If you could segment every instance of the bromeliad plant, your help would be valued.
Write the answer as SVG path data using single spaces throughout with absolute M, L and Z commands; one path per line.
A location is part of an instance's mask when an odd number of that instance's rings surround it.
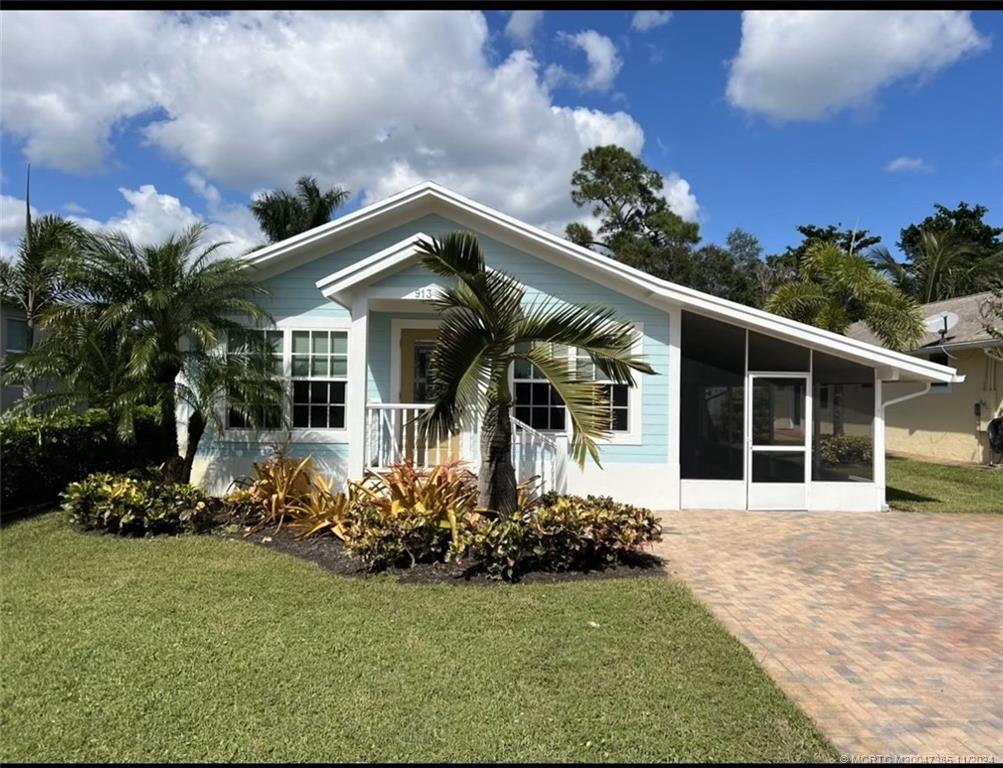
M 634 385 L 632 372 L 653 373 L 652 368 L 633 352 L 638 334 L 632 324 L 617 320 L 612 309 L 596 305 L 576 305 L 555 301 L 524 307 L 525 290 L 512 276 L 487 268 L 477 237 L 466 232 L 453 232 L 439 240 L 423 241 L 417 245 L 423 266 L 438 275 L 455 280 L 455 285 L 442 291 L 433 302 L 442 319 L 433 355 L 435 404 L 423 416 L 419 426 L 428 433 L 438 433 L 444 428 L 454 433 L 471 413 L 482 412 L 478 506 L 504 514 L 514 514 L 518 506 L 516 479 L 512 459 L 512 429 L 510 411 L 514 400 L 509 386 L 509 369 L 519 358 L 535 366 L 564 400 L 573 430 L 570 446 L 573 457 L 581 466 L 589 456 L 599 464 L 596 440 L 609 432 L 609 409 L 604 407 L 600 388 L 591 382 L 579 380 L 566 359 L 552 353 L 552 345 L 577 348 L 580 354 L 587 354 L 605 378 L 615 383 Z

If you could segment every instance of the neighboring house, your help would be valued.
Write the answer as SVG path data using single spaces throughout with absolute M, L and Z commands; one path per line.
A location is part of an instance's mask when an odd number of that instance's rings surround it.
M 886 450 L 930 459 L 982 463 L 1000 460 L 1000 455 L 992 452 L 987 439 L 988 424 L 994 417 L 1003 416 L 1003 363 L 986 353 L 990 350 L 1003 351 L 1003 341 L 995 339 L 986 332 L 980 310 L 991 294 L 987 292 L 922 305 L 927 331 L 922 345 L 912 351 L 913 355 L 954 368 L 966 378 L 963 382 L 931 384 L 929 396 L 904 403 L 889 411 L 886 423 Z M 847 334 L 859 340 L 876 343 L 876 339 L 864 325 L 855 323 Z M 917 389 L 915 385 L 895 385 L 894 394 Z
M 521 479 L 539 473 L 548 487 L 573 493 L 598 493 L 665 510 L 679 507 L 877 510 L 884 505 L 883 389 L 886 381 L 949 383 L 957 380 L 952 368 L 834 334 L 658 279 L 428 182 L 246 256 L 273 293 L 264 303 L 277 322 L 271 334 L 276 363 L 287 377 L 289 430 L 250 431 L 233 413 L 223 433 L 202 440 L 193 476 L 219 492 L 277 444 L 297 455 L 312 454 L 320 468 L 344 480 L 410 456 L 422 464 L 453 457 L 477 462 L 476 418 L 461 435 L 419 441 L 412 420 L 427 406 L 430 356 L 438 320 L 429 303 L 445 282 L 419 265 L 415 243 L 459 228 L 479 237 L 489 266 L 510 273 L 525 286 L 527 303 L 560 300 L 608 305 L 640 331 L 639 350 L 658 374 L 637 377 L 635 388 L 607 383 L 613 433 L 600 444 L 602 467 L 587 463 L 583 470 L 567 460 L 568 420 L 560 400 L 529 365 L 513 370 L 514 461 Z M 829 405 L 812 408 L 822 392 L 829 393 Z M 580 360 L 582 375 L 593 375 L 587 360 Z
M 0 301 L 0 360 L 5 359 L 8 354 L 27 351 L 28 332 L 27 322 L 23 310 L 8 301 Z M 4 412 L 15 402 L 23 396 L 23 387 L 17 384 L 0 385 L 0 413 Z

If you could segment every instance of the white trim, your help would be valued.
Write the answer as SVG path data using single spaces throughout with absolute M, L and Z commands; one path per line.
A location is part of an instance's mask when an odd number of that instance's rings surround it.
M 351 311 L 351 325 L 348 341 L 348 384 L 346 390 L 346 422 L 349 448 L 348 467 L 349 477 L 358 479 L 363 477 L 365 465 L 366 433 L 366 406 L 368 390 L 368 329 L 369 311 L 367 299 L 363 296 L 355 299 Z
M 809 509 L 808 495 L 811 476 L 811 403 L 810 392 L 812 384 L 810 370 L 806 372 L 746 372 L 746 412 L 745 416 L 747 440 L 746 447 L 748 472 L 746 478 L 747 508 L 751 510 L 778 509 Z M 803 380 L 805 387 L 802 420 L 804 427 L 804 442 L 800 445 L 755 445 L 753 433 L 753 390 L 755 380 L 761 378 L 768 379 L 783 378 Z M 783 483 L 753 482 L 753 454 L 765 452 L 802 453 L 804 462 L 804 477 L 802 483 Z
M 678 304 L 668 310 L 669 332 L 668 398 L 668 427 L 667 431 L 668 449 L 667 461 L 669 476 L 669 491 L 665 506 L 670 509 L 682 509 L 681 462 L 681 404 L 682 312 Z
M 437 329 L 442 321 L 435 319 L 416 319 L 392 318 L 390 328 L 390 391 L 391 403 L 397 403 L 408 402 L 400 399 L 401 391 L 401 343 L 402 329 Z
M 428 181 L 327 224 L 244 256 L 249 265 L 275 270 L 279 262 L 293 255 L 315 250 L 317 257 L 339 246 L 339 237 L 377 218 L 412 217 L 421 212 L 445 211 L 470 215 L 483 225 L 490 225 L 520 240 L 527 252 L 546 260 L 555 256 L 576 266 L 571 268 L 580 274 L 604 276 L 590 278 L 603 284 L 611 277 L 619 283 L 621 292 L 628 287 L 631 294 L 640 294 L 640 299 L 663 306 L 668 302 L 713 318 L 736 324 L 872 366 L 887 365 L 909 374 L 917 380 L 947 382 L 964 380 L 954 369 L 843 336 L 665 281 L 520 221 Z

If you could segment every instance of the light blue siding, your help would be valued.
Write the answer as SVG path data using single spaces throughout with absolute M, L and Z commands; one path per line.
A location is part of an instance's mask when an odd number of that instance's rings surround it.
M 554 299 L 576 303 L 597 303 L 614 308 L 620 318 L 643 324 L 643 353 L 658 375 L 642 377 L 642 441 L 640 445 L 605 445 L 600 449 L 603 463 L 666 464 L 668 451 L 669 335 L 669 317 L 666 312 L 630 298 L 572 272 L 481 235 L 480 241 L 489 265 L 513 275 L 525 286 L 527 305 Z M 315 282 L 345 267 L 392 245 L 419 231 L 435 236 L 457 229 L 458 225 L 441 216 L 425 216 L 265 281 L 273 294 L 261 302 L 276 320 L 301 320 L 305 323 L 350 319 L 348 310 L 324 298 L 316 287 Z M 369 326 L 367 396 L 369 400 L 393 401 L 397 397 L 390 391 L 390 328 L 393 317 L 419 317 L 423 315 L 373 311 L 370 315 Z M 443 280 L 416 265 L 410 265 L 376 282 L 375 287 L 417 288 Z M 250 460 L 257 448 L 243 444 L 222 444 L 217 440 L 206 439 L 199 455 L 238 458 L 233 452 L 245 452 Z M 302 444 L 296 448 L 317 455 L 326 449 L 341 459 L 347 454 L 347 445 Z

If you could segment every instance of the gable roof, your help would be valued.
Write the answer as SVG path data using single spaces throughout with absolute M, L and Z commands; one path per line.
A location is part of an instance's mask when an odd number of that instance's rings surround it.
M 981 310 L 986 301 L 992 297 L 992 292 L 985 292 L 933 302 L 922 305 L 922 314 L 925 319 L 932 318 L 950 313 L 957 317 L 957 322 L 947 331 L 942 340 L 939 332 L 928 330 L 924 337 L 923 342 L 913 350 L 914 355 L 932 353 L 942 349 L 954 349 L 1003 346 L 1003 340 L 993 338 L 986 330 Z M 848 336 L 869 343 L 881 345 L 881 342 L 865 324 L 858 322 L 850 326 L 847 332 Z
M 959 381 L 955 369 L 807 325 L 664 280 L 580 246 L 465 197 L 429 180 L 313 229 L 248 254 L 242 258 L 268 276 L 290 269 L 383 231 L 430 213 L 438 214 L 637 299 L 667 309 L 676 307 L 886 370 L 883 378 L 939 382 Z M 351 278 L 354 287 L 399 264 L 415 241 L 411 237 L 319 282 L 326 295 L 337 292 L 337 281 Z

